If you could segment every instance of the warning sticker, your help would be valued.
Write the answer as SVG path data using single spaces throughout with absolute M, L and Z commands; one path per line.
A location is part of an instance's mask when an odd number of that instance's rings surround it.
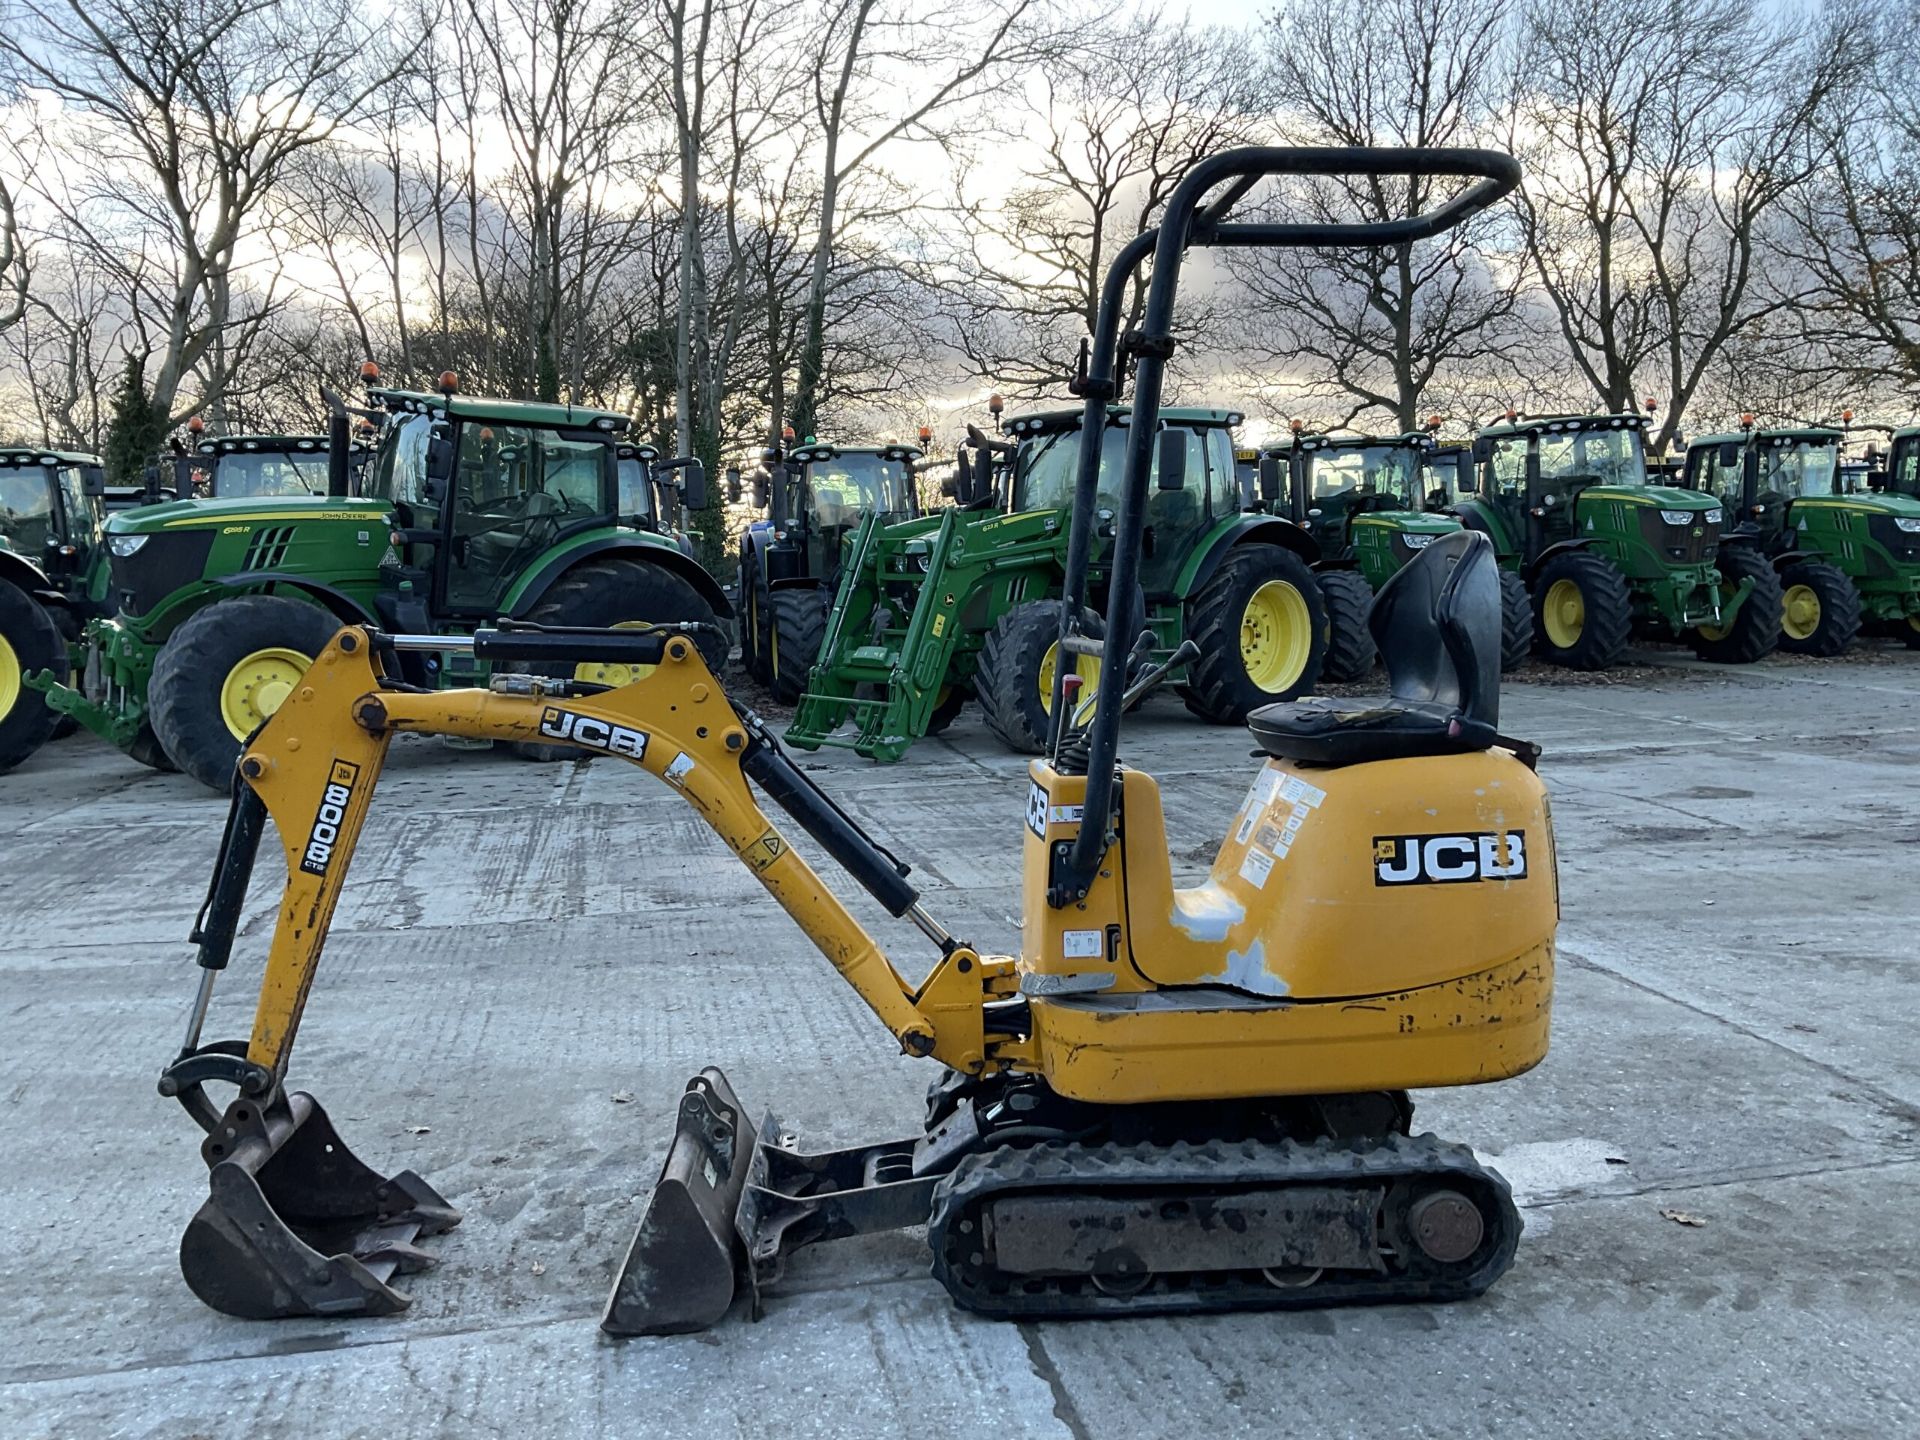
M 1275 864 L 1275 856 L 1258 849 L 1252 849 L 1247 854 L 1238 872 L 1241 878 L 1262 889 Z
M 1063 954 L 1066 959 L 1099 959 L 1104 957 L 1104 934 L 1098 930 L 1068 930 L 1063 933 Z
M 1283 784 L 1292 778 L 1270 767 L 1262 772 L 1255 783 L 1254 789 L 1258 804 L 1262 806 L 1270 804 L 1281 789 Z
M 1259 809 L 1250 809 L 1241 822 L 1235 833 L 1235 844 L 1246 845 L 1258 819 Z
M 1326 798 L 1325 791 L 1306 782 L 1298 777 L 1289 775 L 1284 777 L 1277 790 L 1280 796 L 1296 806 L 1304 805 L 1309 808 L 1317 808 Z
M 743 860 L 756 871 L 764 871 L 788 851 L 786 843 L 775 830 L 770 828 L 740 852 Z
M 682 783 L 687 775 L 695 768 L 695 762 L 691 756 L 682 751 L 664 770 L 664 778 L 677 785 Z

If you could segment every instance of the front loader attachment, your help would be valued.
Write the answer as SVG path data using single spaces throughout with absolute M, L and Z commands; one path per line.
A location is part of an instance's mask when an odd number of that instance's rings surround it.
M 749 1292 L 751 1317 L 759 1319 L 763 1293 L 779 1276 L 787 1255 L 809 1244 L 925 1223 L 939 1174 L 914 1174 L 918 1138 L 806 1155 L 789 1147 L 770 1113 L 753 1126 L 722 1072 L 710 1066 L 689 1081 L 662 1173 L 609 1296 L 601 1327 L 613 1335 L 665 1335 L 705 1330 L 724 1318 L 742 1288 Z
M 181 1271 L 195 1295 L 215 1310 L 248 1319 L 389 1314 L 407 1307 L 411 1297 L 391 1285 L 393 1275 L 412 1273 L 434 1263 L 414 1242 L 457 1225 L 462 1216 L 411 1170 L 387 1179 L 369 1167 L 346 1147 L 322 1108 L 309 1094 L 277 1092 L 264 1104 L 244 1095 L 233 1102 L 201 1146 L 209 1167 L 210 1193 L 181 1238 Z

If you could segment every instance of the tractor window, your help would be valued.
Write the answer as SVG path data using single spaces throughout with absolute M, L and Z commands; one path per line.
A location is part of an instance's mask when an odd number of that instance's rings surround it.
M 102 538 L 102 507 L 100 498 L 86 495 L 84 477 L 80 466 L 61 466 L 58 473 L 62 504 L 66 517 L 66 536 L 69 543 L 84 547 L 96 546 Z
M 1835 494 L 1838 472 L 1838 448 L 1831 442 L 1800 440 L 1769 445 L 1761 451 L 1759 490 L 1797 498 Z
M 1490 466 L 1492 489 L 1496 497 L 1515 499 L 1523 497 L 1525 488 L 1527 444 L 1525 437 L 1501 437 L 1492 441 Z
M 1060 431 L 1023 440 L 1015 459 L 1012 511 L 1016 512 L 1071 508 L 1078 464 L 1079 430 Z M 1124 467 L 1125 446 L 1129 427 L 1108 425 L 1103 432 L 1095 510 L 1117 511 Z M 1195 473 L 1200 458 L 1189 448 L 1189 476 Z M 1153 473 L 1157 474 L 1157 450 L 1152 452 Z M 1149 497 L 1151 501 L 1153 475 L 1149 475 Z
M 387 429 L 382 435 L 378 450 L 372 461 L 366 494 L 373 498 L 414 505 L 425 503 L 426 457 L 432 422 L 427 416 L 418 415 L 408 417 Z
M 1238 513 L 1241 507 L 1241 490 L 1231 432 L 1222 427 L 1205 431 L 1208 481 L 1209 514 L 1216 519 Z
M 1730 514 L 1742 510 L 1744 503 L 1744 483 L 1745 445 L 1736 446 L 1732 464 L 1721 463 L 1721 445 L 1705 446 L 1704 460 L 1697 477 L 1697 488 L 1716 497 Z
M 622 456 L 618 462 L 619 497 L 618 514 L 621 519 L 651 520 L 655 518 L 655 507 L 649 467 L 645 462 L 634 456 Z
M 1386 496 L 1396 498 L 1403 504 L 1411 505 L 1418 458 L 1416 451 L 1400 446 L 1371 445 L 1318 452 L 1311 458 L 1310 495 L 1315 500 L 1341 501 L 1366 496 Z
M 0 536 L 16 551 L 38 560 L 52 532 L 51 488 L 47 468 L 37 465 L 0 469 Z
M 1646 484 L 1644 454 L 1639 428 L 1623 428 L 1544 433 L 1540 441 L 1540 472 L 1542 481 L 1550 488 L 1561 488 L 1570 483 L 1638 486 Z
M 1471 488 L 1471 477 L 1466 468 L 1469 458 L 1465 451 L 1451 450 L 1428 454 L 1422 461 L 1421 489 L 1423 505 L 1431 497 L 1438 496 L 1437 503 L 1444 505 L 1456 505 Z
M 605 488 L 614 452 L 607 440 L 566 438 L 554 431 L 468 421 L 459 424 L 452 504 L 452 547 L 447 586 L 448 601 L 455 609 L 489 611 L 529 564 L 571 529 L 605 521 Z
M 910 513 L 908 463 L 870 454 L 842 454 L 830 460 L 813 461 L 807 466 L 806 478 L 811 508 L 816 521 L 822 528 L 853 527 L 874 511 L 887 516 L 904 517 Z
M 1890 467 L 1890 485 L 1896 491 L 1920 496 L 1920 437 L 1895 443 L 1895 457 Z
M 327 488 L 328 459 L 321 451 L 299 453 L 235 451 L 219 455 L 213 477 L 214 492 L 222 498 L 275 497 L 324 494 Z M 200 484 L 196 476 L 195 491 L 200 494 Z

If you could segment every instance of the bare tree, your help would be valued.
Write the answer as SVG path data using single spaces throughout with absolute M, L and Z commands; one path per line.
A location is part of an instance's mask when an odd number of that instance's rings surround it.
M 4 177 L 0 175 L 0 331 L 4 331 L 23 318 L 26 312 L 31 272 L 29 256 L 20 230 L 15 198 Z
M 1725 346 L 1795 297 L 1755 284 L 1763 230 L 1787 197 L 1814 178 L 1819 162 L 1809 139 L 1852 60 L 1852 48 L 1792 17 L 1769 21 L 1745 0 L 1678 0 L 1650 11 L 1624 0 L 1529 0 L 1517 69 L 1512 138 L 1530 173 L 1516 208 L 1534 278 L 1550 302 L 1571 364 L 1599 404 L 1613 410 L 1632 408 L 1642 393 L 1659 397 L 1663 422 L 1653 444 L 1661 449 Z
M 1047 59 L 1025 85 L 1011 92 L 999 120 L 1012 154 L 1038 151 L 1014 176 L 1002 178 L 991 166 L 962 177 L 957 223 L 959 253 L 948 268 L 964 278 L 949 285 L 960 311 L 953 342 L 976 373 L 1008 390 L 1033 395 L 1071 379 L 1077 346 L 1092 331 L 1105 270 L 1118 250 L 1153 223 L 1175 184 L 1196 161 L 1217 150 L 1253 140 L 1265 126 L 1272 96 L 1255 49 L 1244 34 L 1168 20 L 1155 12 L 1083 34 L 1082 44 Z M 1198 291 L 1181 316 L 1187 340 L 1209 333 L 1214 314 Z M 1136 318 L 1145 293 L 1142 279 L 1131 290 L 1129 320 Z
M 1233 257 L 1230 268 L 1245 287 L 1243 336 L 1251 355 L 1291 373 L 1300 398 L 1332 403 L 1347 424 L 1366 412 L 1383 412 L 1400 431 L 1416 428 L 1437 386 L 1457 386 L 1502 356 L 1519 286 L 1513 268 L 1500 265 L 1500 220 L 1479 217 L 1433 240 L 1390 247 L 1259 251 Z M 1340 146 L 1451 146 L 1475 143 L 1491 123 L 1499 97 L 1499 67 L 1507 42 L 1508 0 L 1286 0 L 1268 29 L 1268 55 L 1283 108 L 1283 133 L 1293 143 Z M 1393 220 L 1441 204 L 1461 182 L 1414 176 L 1304 182 L 1282 187 L 1277 206 L 1292 215 L 1326 220 Z

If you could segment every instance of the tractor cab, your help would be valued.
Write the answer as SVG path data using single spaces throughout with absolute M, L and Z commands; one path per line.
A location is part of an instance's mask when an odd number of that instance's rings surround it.
M 1841 465 L 1842 430 L 1826 427 L 1754 428 L 1750 425 L 1737 432 L 1697 437 L 1688 447 L 1684 482 L 1689 488 L 1717 497 L 1730 518 L 1729 532 L 1774 545 L 1792 524 L 1796 503 L 1803 500 L 1831 500 L 1845 494 Z
M 1189 559 L 1223 522 L 1235 520 L 1242 512 L 1242 490 L 1237 474 L 1232 431 L 1244 418 L 1237 412 L 1205 408 L 1168 408 L 1161 411 L 1160 443 L 1154 449 L 1139 579 L 1150 598 L 1171 593 Z M 1006 427 L 1016 445 L 1006 510 L 1009 515 L 1055 512 L 1062 517 L 1071 509 L 1081 446 L 1082 409 L 1077 408 L 1016 417 Z M 1095 508 L 1100 535 L 1108 535 L 1118 505 L 1130 411 L 1115 406 L 1102 435 Z
M 154 504 L 166 499 L 278 499 L 329 494 L 329 437 L 325 435 L 246 435 L 210 438 L 196 428 L 187 449 L 174 458 L 171 490 L 154 489 L 148 498 Z M 349 441 L 348 484 L 352 490 L 373 453 L 371 447 L 360 441 Z
M 1920 500 L 1920 426 L 1902 428 L 1893 432 L 1884 479 L 1884 490 Z
M 884 525 L 914 518 L 920 513 L 912 469 L 923 453 L 912 446 L 854 447 L 808 443 L 771 454 L 768 481 L 772 542 L 766 557 L 770 580 L 805 577 L 827 580 L 837 572 L 841 548 L 849 534 L 871 515 Z
M 1480 498 L 1505 519 L 1530 556 L 1590 528 L 1586 510 L 1609 502 L 1652 503 L 1665 488 L 1650 486 L 1644 445 L 1645 417 L 1633 413 L 1599 416 L 1510 417 L 1506 424 L 1484 427 L 1474 445 Z M 1689 513 L 1681 523 L 1689 528 L 1697 517 Z M 1689 496 L 1682 507 L 1690 512 L 1696 508 Z
M 1471 445 L 1463 442 L 1437 442 L 1421 455 L 1421 507 L 1431 513 L 1447 514 L 1475 490 L 1475 481 Z
M 45 577 L 46 587 L 71 595 L 85 595 L 97 588 L 92 583 L 101 551 L 105 506 L 104 474 L 99 458 L 90 454 L 27 448 L 0 449 L 0 551 L 11 552 Z
M 1325 556 L 1349 556 L 1355 545 L 1357 519 L 1370 512 L 1418 513 L 1425 507 L 1422 480 L 1423 457 L 1435 448 L 1431 433 L 1421 430 L 1387 438 L 1355 433 L 1313 434 L 1297 429 L 1286 443 L 1267 450 L 1266 457 L 1282 467 L 1292 518 L 1311 534 Z

